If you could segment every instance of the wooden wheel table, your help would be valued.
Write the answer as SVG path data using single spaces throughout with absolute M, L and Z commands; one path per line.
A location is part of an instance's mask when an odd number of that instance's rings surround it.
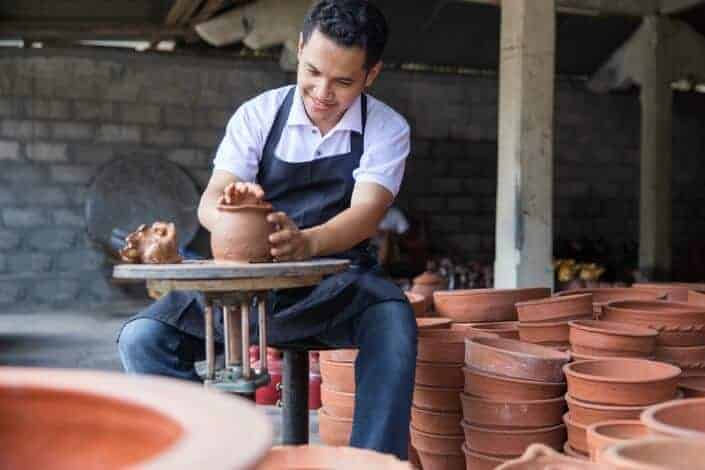
M 313 286 L 318 284 L 325 276 L 343 271 L 349 266 L 349 260 L 333 259 L 316 259 L 302 262 L 256 263 L 215 262 L 211 260 L 186 261 L 179 264 L 122 264 L 114 267 L 113 278 L 125 280 L 146 281 L 148 289 L 163 294 L 173 290 L 194 290 L 204 293 L 206 305 L 204 314 L 206 343 L 206 368 L 203 375 L 205 385 L 229 392 L 250 394 L 255 392 L 256 388 L 265 385 L 269 382 L 266 353 L 267 344 L 265 295 L 269 290 Z M 253 371 L 250 366 L 249 348 L 250 344 L 249 329 L 250 309 L 256 299 L 259 325 L 260 370 Z M 225 347 L 225 363 L 224 368 L 216 370 L 213 310 L 214 305 L 222 306 Z

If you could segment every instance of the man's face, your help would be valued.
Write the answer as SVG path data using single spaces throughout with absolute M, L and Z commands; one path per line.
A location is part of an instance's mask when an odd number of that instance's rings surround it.
M 316 126 L 331 129 L 368 85 L 373 83 L 381 68 L 381 62 L 368 70 L 364 67 L 366 56 L 364 49 L 356 47 L 342 47 L 315 29 L 306 44 L 299 41 L 297 82 L 301 90 L 306 111 L 309 117 Z

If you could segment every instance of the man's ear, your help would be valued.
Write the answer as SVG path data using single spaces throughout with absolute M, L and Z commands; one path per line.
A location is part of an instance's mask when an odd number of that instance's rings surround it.
M 303 33 L 300 33 L 299 36 L 297 52 L 297 56 L 299 60 L 300 60 L 304 44 L 303 39 Z
M 378 76 L 381 71 L 383 64 L 381 60 L 380 60 L 369 70 L 365 82 L 365 88 L 372 86 L 372 85 Z

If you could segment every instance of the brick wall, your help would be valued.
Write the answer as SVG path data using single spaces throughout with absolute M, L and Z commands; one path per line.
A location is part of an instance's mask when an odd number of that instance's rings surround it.
M 202 187 L 209 177 L 209 165 L 229 116 L 240 103 L 262 91 L 294 80 L 272 63 L 81 50 L 66 51 L 4 50 L 0 52 L 0 270 L 0 309 L 98 303 L 124 298 L 126 294 L 105 280 L 109 267 L 102 253 L 90 244 L 85 234 L 84 205 L 86 189 L 102 164 L 122 156 L 156 155 L 181 165 Z M 497 84 L 494 76 L 463 76 L 385 71 L 372 92 L 408 117 L 413 129 L 412 154 L 398 205 L 428 225 L 434 247 L 489 261 L 494 247 L 494 218 L 496 183 Z M 569 237 L 592 233 L 616 241 L 637 239 L 638 154 L 639 110 L 637 94 L 598 96 L 585 92 L 580 83 L 560 81 L 556 92 L 555 235 Z M 701 97 L 691 94 L 676 101 L 674 132 L 674 244 L 681 245 L 702 233 L 703 226 L 692 217 L 702 215 L 700 158 L 705 150 Z

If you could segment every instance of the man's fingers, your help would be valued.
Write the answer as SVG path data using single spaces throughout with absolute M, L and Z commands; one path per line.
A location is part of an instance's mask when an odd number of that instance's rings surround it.
M 275 245 L 279 245 L 285 242 L 289 241 L 293 238 L 294 232 L 289 229 L 285 229 L 274 233 L 269 236 L 269 242 Z
M 276 247 L 271 249 L 270 252 L 273 257 L 280 260 L 284 258 L 290 258 L 293 252 L 293 248 L 292 244 L 288 243 Z
M 281 212 L 275 212 L 268 214 L 267 221 L 271 223 L 276 224 L 280 227 L 280 231 L 287 229 L 293 229 L 297 228 L 295 224 L 289 218 L 285 213 L 280 211 Z

